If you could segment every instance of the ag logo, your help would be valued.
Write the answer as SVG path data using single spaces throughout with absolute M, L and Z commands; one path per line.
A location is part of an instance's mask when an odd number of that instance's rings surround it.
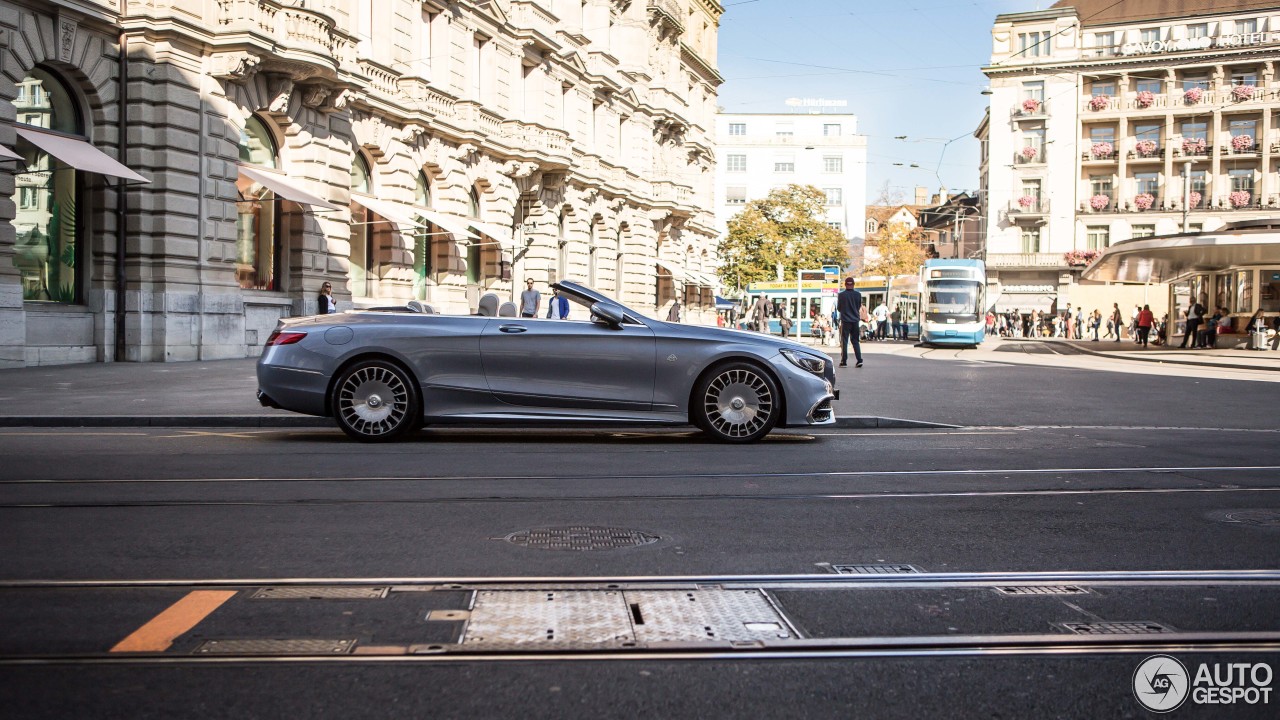
M 1133 690 L 1136 698 L 1145 708 L 1158 713 L 1169 712 L 1179 707 L 1187 698 L 1189 686 L 1189 675 L 1180 661 L 1168 655 L 1154 655 L 1143 661 L 1138 667 L 1133 676 Z

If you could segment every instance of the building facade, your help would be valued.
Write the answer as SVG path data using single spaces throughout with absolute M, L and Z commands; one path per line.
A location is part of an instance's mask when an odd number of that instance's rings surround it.
M 1089 308 L 1149 301 L 1166 309 L 1165 294 L 1146 288 L 1100 287 L 1079 282 L 1079 274 L 1091 257 L 1122 240 L 1183 232 L 1212 231 L 1227 223 L 1280 214 L 1280 88 L 1274 74 L 1280 55 L 1280 2 L 1270 6 L 1248 1 L 1174 3 L 1146 0 L 1115 3 L 1102 0 L 1064 0 L 1043 11 L 1001 15 L 994 21 L 992 62 L 984 70 L 990 81 L 990 112 L 976 134 L 987 149 L 984 160 L 987 267 L 1001 290 L 1003 309 L 1042 310 L 1071 301 Z
M 708 284 L 677 288 L 667 267 L 715 270 L 716 224 L 712 213 L 717 30 L 722 8 L 718 0 L 0 0 L 0 144 L 21 156 L 0 166 L 0 367 L 90 361 L 164 361 L 254 356 L 280 317 L 313 313 L 320 284 L 332 281 L 339 309 L 426 301 L 445 312 L 471 312 L 484 291 L 512 298 L 525 280 L 579 279 L 658 317 L 684 291 L 687 321 L 712 321 L 715 312 Z
M 851 257 L 857 256 L 864 238 L 867 147 L 866 137 L 857 134 L 857 116 L 850 114 L 816 113 L 752 114 L 720 113 L 716 119 L 716 162 L 715 193 L 716 225 L 720 234 L 727 232 L 727 224 L 747 202 L 765 198 L 773 189 L 792 184 L 816 186 L 826 194 L 826 222 L 843 233 L 850 243 Z

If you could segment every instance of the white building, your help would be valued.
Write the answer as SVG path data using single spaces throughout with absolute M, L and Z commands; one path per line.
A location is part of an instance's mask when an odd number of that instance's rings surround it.
M 986 134 L 987 265 L 1004 292 L 1000 306 L 1027 311 L 1072 301 L 1089 309 L 1144 301 L 1165 306 L 1165 293 L 1148 289 L 1082 285 L 1077 281 L 1085 256 L 1125 239 L 1220 228 L 1224 223 L 1280 214 L 1280 88 L 1273 73 L 1280 54 L 1280 5 L 1234 0 L 1212 3 L 1177 3 L 1154 0 L 1062 0 L 1047 10 L 997 16 L 994 26 L 991 63 L 983 70 L 990 79 L 991 109 L 977 135 Z
M 849 238 L 851 245 L 860 244 L 864 237 L 867 146 L 866 137 L 857 134 L 857 117 L 851 114 L 803 113 L 773 114 L 742 114 L 720 113 L 716 120 L 716 143 L 715 212 L 717 228 L 723 237 L 728 223 L 748 201 L 765 198 L 771 190 L 791 184 L 813 185 L 827 194 L 826 221 Z

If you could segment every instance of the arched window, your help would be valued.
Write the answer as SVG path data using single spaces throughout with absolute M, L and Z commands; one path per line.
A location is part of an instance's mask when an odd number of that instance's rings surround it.
M 279 199 L 270 189 L 242 175 L 236 180 L 240 198 L 237 206 L 236 272 L 239 285 L 242 289 L 280 290 L 281 229 Z M 259 117 L 250 116 L 241 132 L 239 142 L 239 160 L 243 164 L 272 169 L 278 169 L 278 151 L 272 133 Z
M 16 230 L 14 264 L 20 273 L 24 300 L 72 303 L 82 300 L 82 283 L 76 272 L 86 257 L 82 243 L 78 243 L 79 227 L 77 209 L 81 179 L 78 171 L 19 136 L 15 151 L 21 156 L 19 172 L 15 175 L 14 202 L 17 210 L 12 224 Z M 16 125 L 47 129 L 83 137 L 84 127 L 73 95 L 58 77 L 41 68 L 34 68 L 18 85 L 18 93 L 13 102 Z
M 587 283 L 589 287 L 596 288 L 597 284 L 597 253 L 598 249 L 597 244 L 597 230 L 602 218 L 598 215 L 592 218 L 592 221 L 589 225 L 588 248 L 588 272 Z
M 484 248 L 482 244 L 483 239 L 472 239 L 467 248 L 467 280 L 469 284 L 478 285 L 483 282 L 483 270 Z M 469 217 L 479 219 L 481 215 L 481 202 L 478 188 L 473 186 L 468 192 L 468 211 Z
M 424 224 L 415 235 L 414 255 L 415 275 L 415 297 L 420 300 L 428 300 L 426 292 L 427 282 L 435 270 L 435 234 L 438 230 L 433 224 L 423 221 L 419 218 Z M 415 181 L 414 198 L 415 208 L 430 209 L 432 201 L 429 178 L 420 171 Z
M 374 220 L 368 210 L 361 204 L 353 199 L 351 204 L 350 265 L 349 269 L 352 294 L 361 297 L 372 297 L 374 293 L 373 282 L 376 277 L 373 224 Z M 373 195 L 373 189 L 370 166 L 364 155 L 357 151 L 353 158 L 350 174 L 350 186 L 352 194 Z

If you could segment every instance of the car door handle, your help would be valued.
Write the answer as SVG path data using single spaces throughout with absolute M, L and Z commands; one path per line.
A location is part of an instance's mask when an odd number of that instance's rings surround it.
M 526 331 L 526 327 L 519 325 L 502 325 L 498 328 L 500 332 L 507 333 L 522 333 Z

